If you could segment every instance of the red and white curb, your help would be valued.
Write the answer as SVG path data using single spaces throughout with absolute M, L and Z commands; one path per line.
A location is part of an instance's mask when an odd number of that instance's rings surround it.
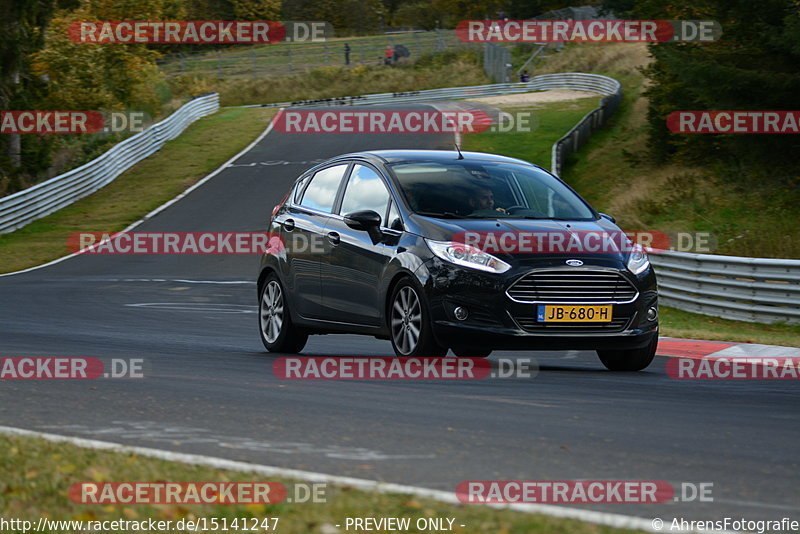
M 800 348 L 783 346 L 714 341 L 661 337 L 658 344 L 657 355 L 669 357 L 675 357 L 696 359 L 721 358 L 791 358 L 800 359 Z
M 734 380 L 748 379 L 757 380 L 786 379 L 800 380 L 800 348 L 757 344 L 721 342 L 683 339 L 663 338 L 659 342 L 657 354 L 670 358 L 666 365 L 666 372 L 669 377 L 675 379 L 711 379 Z

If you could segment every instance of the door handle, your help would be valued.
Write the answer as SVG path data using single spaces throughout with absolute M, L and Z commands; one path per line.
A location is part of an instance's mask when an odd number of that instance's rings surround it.
M 283 226 L 286 231 L 292 231 L 295 227 L 295 221 L 292 219 L 288 219 L 283 222 Z
M 328 232 L 327 236 L 329 240 L 332 245 L 337 245 L 340 243 L 341 237 L 340 239 L 340 234 L 336 232 Z

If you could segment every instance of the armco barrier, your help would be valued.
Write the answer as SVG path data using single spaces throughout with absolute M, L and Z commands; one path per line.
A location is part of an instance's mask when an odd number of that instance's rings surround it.
M 357 105 L 394 104 L 454 100 L 512 94 L 554 89 L 569 89 L 593 92 L 606 96 L 617 94 L 622 89 L 618 81 L 605 76 L 583 73 L 560 73 L 534 76 L 529 82 L 507 83 L 422 90 L 399 93 L 382 93 L 343 97 L 311 101 L 300 101 L 253 105 L 241 107 L 282 107 L 305 106 Z
M 130 137 L 119 143 L 97 158 L 73 170 L 8 196 L 0 198 L 0 233 L 7 233 L 22 227 L 31 222 L 54 212 L 100 189 L 133 165 L 144 159 L 161 148 L 165 142 L 175 138 L 192 122 L 219 109 L 219 96 L 215 93 L 195 98 L 183 106 L 165 119 Z
M 659 300 L 661 304 L 688 311 L 725 318 L 765 323 L 783 322 L 793 324 L 800 324 L 800 260 L 755 258 L 663 251 L 650 254 L 650 260 L 657 272 L 659 284 Z

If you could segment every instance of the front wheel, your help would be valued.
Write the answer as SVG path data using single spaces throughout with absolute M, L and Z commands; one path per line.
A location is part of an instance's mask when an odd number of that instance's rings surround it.
M 401 357 L 444 356 L 448 350 L 436 342 L 433 334 L 429 308 L 420 289 L 409 279 L 407 278 L 399 282 L 392 293 L 389 310 L 389 319 L 392 345 L 396 355 Z
M 271 352 L 292 353 L 299 353 L 307 343 L 308 335 L 295 327 L 292 323 L 287 301 L 281 284 L 274 272 L 268 276 L 262 289 L 259 304 L 259 323 L 262 342 L 267 350 Z
M 617 371 L 630 372 L 642 370 L 649 366 L 655 356 L 658 342 L 657 332 L 650 344 L 644 348 L 627 350 L 613 350 L 609 351 L 601 350 L 597 351 L 599 358 L 605 367 L 612 371 Z

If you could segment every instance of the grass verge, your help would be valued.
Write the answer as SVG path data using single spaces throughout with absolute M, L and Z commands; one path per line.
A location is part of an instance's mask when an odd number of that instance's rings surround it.
M 188 505 L 78 505 L 68 498 L 70 485 L 80 482 L 166 481 L 177 482 L 282 482 L 289 488 L 292 481 L 272 477 L 265 481 L 263 476 L 178 463 L 129 454 L 81 448 L 70 444 L 54 443 L 38 438 L 0 435 L 0 469 L 5 474 L 0 481 L 0 515 L 6 519 L 18 518 L 37 522 L 40 517 L 61 520 L 167 520 L 206 518 L 227 518 L 228 522 L 236 518 L 279 518 L 276 531 L 291 534 L 334 534 L 346 531 L 344 527 L 346 517 L 409 517 L 412 527 L 404 532 L 421 532 L 413 528 L 417 518 L 455 518 L 453 533 L 507 534 L 514 532 L 557 534 L 598 534 L 618 532 L 631 532 L 577 521 L 496 509 L 478 505 L 453 505 L 407 495 L 370 492 L 329 485 L 325 490 L 327 502 L 310 504 Z M 372 532 L 392 532 L 386 529 Z
M 42 264 L 67 254 L 67 237 L 74 232 L 114 232 L 122 229 L 180 193 L 236 154 L 251 142 L 265 129 L 275 110 L 255 108 L 249 109 L 240 108 L 224 110 L 195 122 L 177 138 L 166 143 L 161 150 L 128 170 L 99 191 L 55 213 L 34 222 L 12 233 L 0 235 L 0 272 L 11 272 Z M 218 135 L 220 131 L 228 132 L 223 136 Z
M 488 131 L 478 134 L 472 134 L 463 136 L 463 146 L 465 150 L 502 154 L 508 156 L 521 158 L 549 169 L 551 164 L 551 146 L 584 116 L 599 105 L 599 98 L 591 97 L 571 101 L 544 103 L 529 107 L 521 107 L 505 108 L 504 111 L 515 114 L 529 112 L 533 118 L 531 131 L 522 133 L 505 133 Z

